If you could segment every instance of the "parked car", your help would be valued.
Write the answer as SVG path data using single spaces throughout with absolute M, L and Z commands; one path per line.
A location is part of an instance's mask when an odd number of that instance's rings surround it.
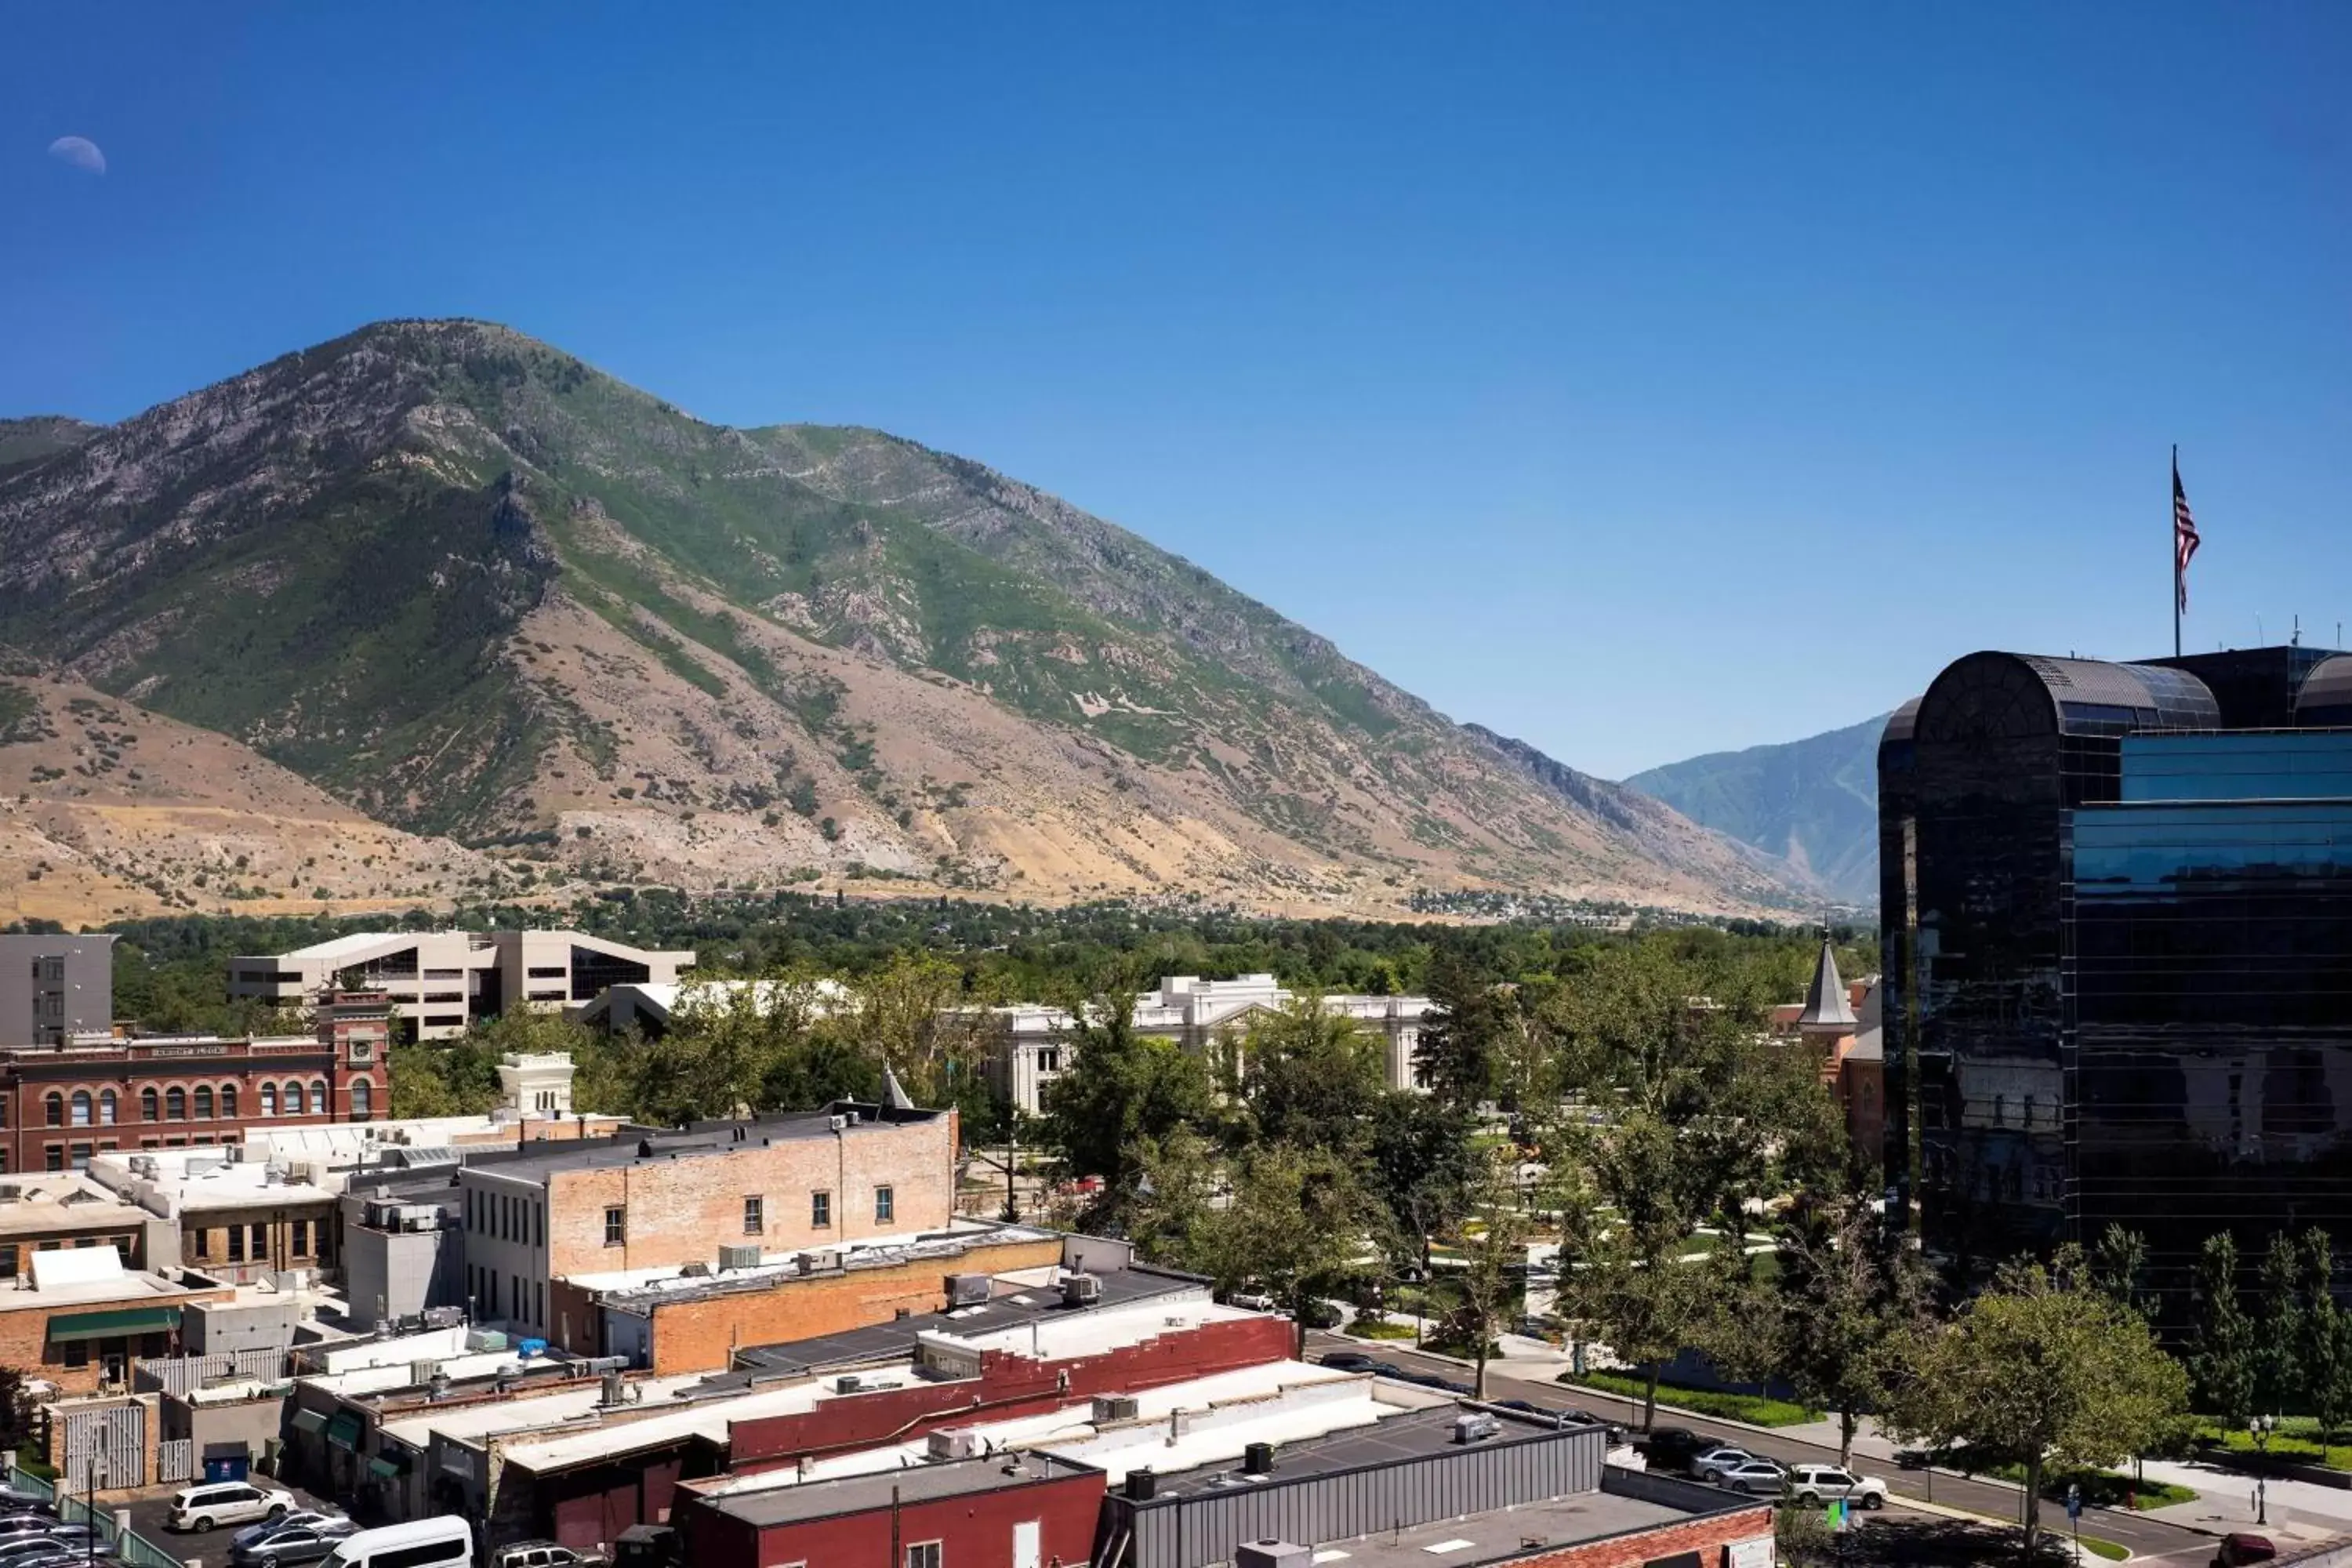
M 50 1535 L 29 1535 L 13 1538 L 0 1544 L 0 1568 L 28 1568 L 58 1556 L 81 1553 L 89 1549 L 86 1535 L 73 1545 Z
M 276 1520 L 268 1520 L 239 1529 L 232 1538 L 232 1548 L 285 1526 L 301 1525 L 320 1529 L 322 1533 L 343 1535 L 354 1532 L 359 1526 L 341 1513 L 310 1510 L 299 1510 Z
M 490 1568 L 573 1568 L 577 1565 L 602 1561 L 553 1542 L 542 1540 L 524 1542 L 496 1549 L 491 1555 Z
M 2212 1562 L 2212 1568 L 2239 1568 L 2242 1565 L 2273 1561 L 2276 1555 L 2276 1547 L 2269 1538 L 2256 1534 L 2233 1532 L 2224 1536 Z
M 117 1554 L 117 1547 L 103 1527 L 96 1528 L 85 1523 L 58 1525 L 46 1539 L 69 1555 L 79 1557 L 110 1557 Z M 6 1563 L 8 1568 L 16 1568 L 15 1560 L 0 1560 Z
M 1778 1495 L 1783 1491 L 1788 1480 L 1788 1472 L 1779 1464 L 1769 1459 L 1752 1458 L 1738 1465 L 1715 1470 L 1708 1476 L 1714 1484 L 1747 1493 L 1764 1495 Z
M 58 1528 L 59 1521 L 54 1514 L 26 1510 L 10 1512 L 0 1516 L 0 1541 L 24 1536 L 42 1536 Z
M 1300 1316 L 1307 1326 L 1313 1329 L 1325 1330 L 1337 1328 L 1342 1321 L 1344 1313 L 1337 1304 L 1325 1300 L 1315 1300 L 1307 1303 Z
M 1717 1446 L 1712 1439 L 1705 1438 L 1686 1428 L 1669 1426 L 1655 1428 L 1636 1441 L 1634 1446 L 1654 1467 L 1667 1468 L 1687 1468 L 1694 1458 Z
M 1589 1411 L 1578 1408 L 1570 1408 L 1560 1412 L 1563 1420 L 1574 1424 L 1598 1426 L 1605 1428 L 1609 1444 L 1612 1447 L 1622 1445 L 1627 1439 L 1627 1430 L 1620 1424 Z
M 237 1542 L 231 1547 L 231 1562 L 239 1568 L 278 1568 L 318 1562 L 327 1556 L 341 1540 L 357 1531 L 350 1530 L 331 1531 L 317 1525 L 280 1524 L 249 1540 Z
M 1759 1458 L 1747 1450 L 1731 1445 L 1717 1445 L 1693 1456 L 1688 1464 L 1692 1474 L 1701 1479 L 1708 1479 L 1717 1472 L 1730 1469 L 1755 1460 Z
M 1789 1478 L 1788 1496 L 1796 1502 L 1817 1505 L 1843 1499 L 1867 1510 L 1884 1508 L 1887 1496 L 1886 1483 L 1877 1478 L 1858 1475 L 1832 1465 L 1806 1464 L 1794 1467 Z
M 206 1531 L 224 1524 L 238 1524 L 258 1520 L 279 1520 L 295 1510 L 295 1498 L 281 1489 L 258 1487 L 246 1482 L 219 1482 L 184 1487 L 173 1496 L 166 1527 L 177 1531 Z
M 1370 1356 L 1358 1352 L 1336 1352 L 1319 1355 L 1318 1363 L 1325 1367 L 1349 1373 L 1360 1373 L 1373 1370 L 1376 1363 Z
M 41 1513 L 55 1516 L 56 1510 L 53 1499 L 23 1489 L 0 1483 L 0 1514 Z

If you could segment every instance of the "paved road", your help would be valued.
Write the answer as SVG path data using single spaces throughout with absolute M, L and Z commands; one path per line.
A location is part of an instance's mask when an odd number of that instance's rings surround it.
M 2181 1565 L 2209 1563 L 2216 1542 L 2201 1532 L 2120 1510 L 2088 1509 L 2083 1518 L 2083 1531 L 2126 1545 L 2137 1555 Z M 1995 1519 L 2019 1518 L 2021 1489 L 1937 1472 L 1930 1479 L 1916 1472 L 1892 1470 L 1884 1477 L 1897 1498 L 1918 1498 Z M 1488 1363 L 1488 1394 L 1496 1398 L 1524 1398 L 1547 1408 L 1580 1407 L 1623 1423 L 1631 1431 L 1640 1429 L 1641 1402 L 1582 1388 L 1571 1390 L 1552 1382 L 1513 1375 L 1503 1362 Z M 1663 1415 L 1659 1424 L 1684 1426 L 1786 1463 L 1835 1463 L 1835 1448 L 1717 1423 L 1696 1415 Z M 1342 1349 L 1469 1383 L 1468 1371 L 1456 1363 L 1421 1356 L 1406 1346 L 1366 1343 L 1318 1332 L 1309 1334 L 1309 1355 Z M 2065 1524 L 2063 1508 L 2051 1503 L 2042 1511 L 2045 1523 Z
M 108 1511 L 125 1508 L 130 1513 L 131 1530 L 184 1560 L 200 1559 L 206 1568 L 227 1568 L 233 1537 L 245 1524 L 222 1526 L 206 1532 L 177 1532 L 167 1530 L 164 1522 L 169 1514 L 171 1498 L 180 1488 L 176 1484 L 136 1492 L 109 1494 L 104 1505 Z M 317 1497 L 304 1489 L 268 1478 L 256 1478 L 252 1484 L 264 1489 L 282 1489 L 294 1494 L 295 1509 L 342 1512 L 339 1504 Z

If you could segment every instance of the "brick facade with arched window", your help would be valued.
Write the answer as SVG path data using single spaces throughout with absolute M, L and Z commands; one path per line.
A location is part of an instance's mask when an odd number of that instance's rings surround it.
M 273 1124 L 382 1119 L 389 1113 L 389 1004 L 381 994 L 342 993 L 320 1005 L 313 1036 L 243 1039 L 188 1037 L 69 1038 L 65 1045 L 0 1049 L 0 1173 L 81 1169 L 95 1152 L 238 1143 L 251 1128 Z

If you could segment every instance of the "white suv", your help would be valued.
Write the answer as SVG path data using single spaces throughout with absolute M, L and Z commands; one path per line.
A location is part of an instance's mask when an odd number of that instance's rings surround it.
M 1841 1500 L 1852 1501 L 1867 1510 L 1882 1508 L 1887 1500 L 1887 1487 L 1882 1479 L 1857 1475 L 1832 1465 L 1795 1465 L 1789 1478 L 1787 1494 L 1795 1502 L 1816 1505 Z
M 220 1525 L 237 1524 L 264 1520 L 278 1520 L 295 1509 L 297 1500 L 285 1489 L 261 1488 L 243 1482 L 222 1482 L 184 1487 L 172 1497 L 168 1526 L 173 1530 L 205 1531 Z

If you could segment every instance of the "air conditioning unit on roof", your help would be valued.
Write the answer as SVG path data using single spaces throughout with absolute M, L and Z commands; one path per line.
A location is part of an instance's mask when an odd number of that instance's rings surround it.
M 757 1268 L 761 1257 L 761 1249 L 757 1245 L 721 1245 L 718 1250 L 718 1268 L 722 1270 Z
M 1135 1396 L 1120 1394 L 1095 1396 L 1092 1402 L 1091 1418 L 1094 1423 L 1100 1424 L 1138 1419 L 1139 1403 Z
M 934 1460 L 952 1460 L 971 1458 L 981 1456 L 985 1450 L 985 1441 L 980 1433 L 968 1429 L 944 1429 L 933 1431 L 928 1438 L 929 1457 Z

